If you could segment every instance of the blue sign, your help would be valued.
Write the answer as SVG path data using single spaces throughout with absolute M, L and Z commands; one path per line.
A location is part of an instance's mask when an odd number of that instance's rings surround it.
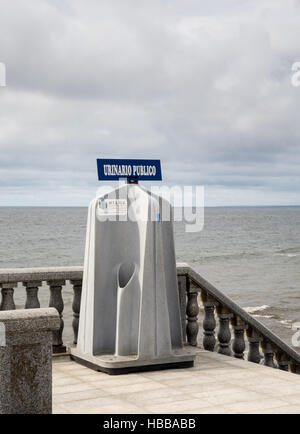
M 148 160 L 126 159 L 97 159 L 98 175 L 98 180 L 117 180 L 126 178 L 130 180 L 160 181 L 162 180 L 161 165 L 160 160 Z

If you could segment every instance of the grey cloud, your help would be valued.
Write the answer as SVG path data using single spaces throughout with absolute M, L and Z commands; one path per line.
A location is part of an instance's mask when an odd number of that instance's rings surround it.
M 298 119 L 300 91 L 291 86 L 291 64 L 300 59 L 300 1 L 287 0 L 283 3 L 275 0 L 201 2 L 192 0 L 180 1 L 88 0 L 57 1 L 29 0 L 25 2 L 16 0 L 2 6 L 0 18 L 0 60 L 7 66 L 7 88 L 0 88 L 0 195 L 7 202 L 6 192 L 9 187 L 21 189 L 12 197 L 18 198 L 21 190 L 26 196 L 32 186 L 37 192 L 34 203 L 38 203 L 38 188 L 51 188 L 50 200 L 55 202 L 55 190 L 64 185 L 70 194 L 61 192 L 56 194 L 67 201 L 73 192 L 83 187 L 79 205 L 86 204 L 97 185 L 95 159 L 99 156 L 149 158 L 161 158 L 166 182 L 202 184 L 215 189 L 212 204 L 232 196 L 239 204 L 242 195 L 236 190 L 250 188 L 258 193 L 258 201 L 262 201 L 261 188 L 269 195 L 272 189 L 272 200 L 282 203 L 284 190 L 293 203 L 300 202 L 296 195 L 300 187 L 299 169 L 300 159 L 299 147 L 300 132 Z M 15 2 L 19 8 L 16 15 Z

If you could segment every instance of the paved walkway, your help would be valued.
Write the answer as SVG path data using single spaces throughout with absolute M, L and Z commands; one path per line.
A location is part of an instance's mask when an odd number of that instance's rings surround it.
M 293 374 L 209 352 L 199 350 L 194 368 L 186 369 L 131 374 L 119 376 L 112 376 L 89 369 L 77 364 L 65 357 L 61 358 L 55 358 L 53 365 L 53 413 L 60 413 L 165 413 L 296 413 L 300 414 L 300 375 Z

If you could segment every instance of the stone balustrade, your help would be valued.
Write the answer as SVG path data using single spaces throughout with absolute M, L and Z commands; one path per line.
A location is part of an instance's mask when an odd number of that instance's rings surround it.
M 64 308 L 63 289 L 68 280 L 72 286 L 74 292 L 72 309 L 73 307 L 73 342 L 76 343 L 78 330 L 83 267 L 51 267 L 49 268 L 17 269 L 4 269 L 0 270 L 0 285 L 2 296 L 2 300 L 0 306 L 0 311 L 11 310 L 16 309 L 14 299 L 14 293 L 20 281 L 26 289 L 26 292 L 24 305 L 25 309 L 34 309 L 40 307 L 39 294 L 39 289 L 44 281 L 48 286 L 50 291 L 49 298 L 49 307 L 54 307 L 58 311 L 60 318 L 60 329 L 53 332 L 53 354 L 66 353 L 66 347 L 63 342 L 62 336 L 64 328 L 64 323 L 63 316 Z
M 184 275 L 186 279 L 186 314 L 187 322 L 186 331 L 187 341 L 189 345 L 195 346 L 199 344 L 198 328 L 199 298 L 202 302 L 204 310 L 203 329 L 203 348 L 209 351 L 216 351 L 221 354 L 237 358 L 244 359 L 246 347 L 248 349 L 247 360 L 256 363 L 262 363 L 266 366 L 300 374 L 300 355 L 260 322 L 250 315 L 227 296 L 204 279 L 188 266 L 177 266 L 178 275 L 181 279 Z M 181 291 L 184 286 L 181 281 Z M 182 312 L 185 306 L 180 306 Z
M 268 366 L 300 374 L 300 355 L 285 343 L 260 322 L 255 319 L 223 293 L 208 282 L 186 264 L 177 264 L 179 297 L 181 313 L 183 338 L 186 343 L 193 346 L 202 345 L 204 349 L 240 359 L 244 359 L 246 348 L 248 360 L 255 363 L 263 363 Z M 14 292 L 21 281 L 26 289 L 26 293 L 24 305 L 26 309 L 40 308 L 39 295 L 39 289 L 44 281 L 49 287 L 49 306 L 57 309 L 60 319 L 60 329 L 53 332 L 53 353 L 65 353 L 67 349 L 63 341 L 64 317 L 64 288 L 67 281 L 71 284 L 73 291 L 73 301 L 72 305 L 73 315 L 72 327 L 73 331 L 73 344 L 77 343 L 83 267 L 53 267 L 49 268 L 17 269 L 0 269 L 0 285 L 2 296 L 0 310 L 15 310 Z M 200 299 L 204 308 L 203 331 L 203 342 L 199 343 L 199 303 Z

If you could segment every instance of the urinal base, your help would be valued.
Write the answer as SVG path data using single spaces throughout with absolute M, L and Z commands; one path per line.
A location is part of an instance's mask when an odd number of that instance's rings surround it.
M 195 352 L 188 350 L 177 350 L 175 355 L 164 357 L 160 357 L 149 360 L 137 358 L 136 356 L 128 356 L 118 357 L 111 355 L 90 356 L 90 355 L 79 353 L 74 347 L 71 351 L 70 356 L 72 360 L 91 369 L 109 374 L 110 375 L 119 375 L 137 372 L 154 371 L 158 370 L 190 368 L 194 366 Z

